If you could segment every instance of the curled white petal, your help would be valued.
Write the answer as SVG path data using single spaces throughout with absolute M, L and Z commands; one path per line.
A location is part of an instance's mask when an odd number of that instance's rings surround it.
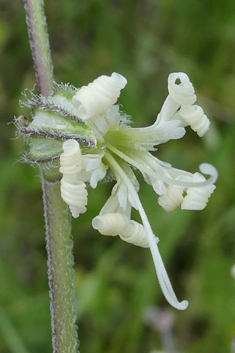
M 194 88 L 187 75 L 184 73 L 178 72 L 180 73 L 173 73 L 169 75 L 168 82 L 168 88 L 170 97 L 177 103 L 180 105 L 191 105 L 195 103 L 196 99 L 195 91 Z M 176 83 L 177 79 L 181 81 L 180 85 Z
M 102 75 L 95 80 L 91 83 L 79 89 L 72 99 L 72 104 L 77 108 L 79 117 L 83 119 L 88 119 L 103 112 L 107 109 L 111 107 L 117 100 L 120 95 L 120 91 L 124 88 L 127 82 L 126 78 L 119 74 L 114 72 L 111 76 Z
M 184 105 L 186 106 L 182 106 L 180 110 L 180 114 L 182 117 L 192 129 L 193 130 L 201 137 L 208 131 L 210 124 L 210 122 L 206 115 L 205 115 L 203 110 L 200 106 L 196 105 Z
M 66 140 L 63 144 L 63 147 L 64 153 L 61 154 L 60 159 L 60 172 L 63 174 L 70 174 L 75 175 L 81 171 L 82 167 L 81 156 L 81 152 L 79 144 L 76 140 L 72 139 L 68 139 L 70 140 Z
M 183 201 L 183 192 L 184 188 L 180 186 L 176 186 L 170 185 L 167 188 L 166 193 L 162 195 L 158 198 L 158 202 L 161 207 L 166 211 L 168 212 L 172 211 L 178 207 L 179 206 L 180 206 Z
M 117 236 L 122 230 L 125 227 L 129 220 L 127 217 L 119 213 L 109 213 L 104 215 L 100 215 L 96 217 L 92 220 L 92 224 L 93 228 L 98 230 L 102 235 L 113 236 Z
M 76 218 L 78 217 L 80 213 L 84 213 L 86 211 L 87 199 L 87 193 L 86 186 L 84 182 L 80 180 L 78 176 L 82 169 L 82 157 L 79 144 L 76 140 L 71 139 L 63 142 L 63 147 L 64 153 L 61 154 L 60 159 L 60 171 L 63 175 L 61 182 L 61 196 L 66 203 L 69 207 L 73 217 Z
M 85 183 L 77 180 L 77 184 L 72 184 L 68 182 L 63 178 L 62 177 L 61 184 L 61 196 L 66 203 L 69 207 L 73 217 L 76 218 L 82 213 L 86 213 L 87 197 L 87 192 Z
M 145 229 L 142 224 L 139 224 L 138 222 L 131 220 L 127 217 L 119 213 L 108 213 L 110 214 L 100 215 L 94 218 L 92 222 L 93 227 L 98 230 L 101 234 L 106 235 L 115 236 L 119 235 L 122 240 L 135 245 L 142 247 L 149 247 L 148 237 Z M 156 238 L 156 243 L 158 242 L 158 238 Z
M 181 205 L 181 209 L 190 210 L 201 210 L 205 208 L 207 204 L 209 198 L 213 192 L 216 187 L 214 187 L 216 186 L 212 184 L 207 186 L 202 187 L 188 188 L 187 190 L 187 194 L 184 199 Z M 199 173 L 195 173 L 193 176 L 193 181 L 198 182 L 203 181 L 206 179 Z

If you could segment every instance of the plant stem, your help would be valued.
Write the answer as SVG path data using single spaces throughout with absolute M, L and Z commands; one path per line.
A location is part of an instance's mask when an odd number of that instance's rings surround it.
M 47 96 L 52 93 L 53 81 L 53 68 L 51 56 L 47 29 L 46 18 L 44 12 L 44 4 L 43 0 L 24 0 L 26 15 L 26 22 L 27 24 L 30 43 L 36 76 L 36 77 L 41 95 Z
M 48 271 L 51 302 L 52 336 L 53 338 L 53 353 L 76 353 L 78 346 L 77 332 L 75 323 L 76 319 L 74 278 L 72 249 L 73 243 L 71 237 L 71 218 L 68 212 L 68 208 L 60 196 L 60 186 L 58 182 L 54 183 L 49 183 L 42 175 L 42 181 L 46 229 L 46 234 L 48 258 Z
M 76 320 L 76 309 L 74 279 L 73 260 L 72 249 L 73 245 L 71 237 L 71 217 L 67 206 L 62 199 L 60 193 L 60 182 L 50 183 L 45 176 L 46 169 L 41 168 L 41 172 L 44 206 L 44 212 L 46 227 L 46 236 L 48 259 L 48 272 L 51 304 L 52 340 L 54 353 L 73 353 L 77 352 L 78 344 L 77 329 L 75 324 Z M 26 17 L 31 48 L 37 80 L 40 92 L 44 96 L 52 95 L 53 81 L 53 70 L 48 37 L 46 19 L 44 12 L 44 5 L 43 0 L 24 0 L 25 5 Z

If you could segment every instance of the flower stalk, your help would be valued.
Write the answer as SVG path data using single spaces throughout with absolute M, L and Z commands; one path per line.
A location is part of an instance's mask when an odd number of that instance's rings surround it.
M 75 322 L 77 317 L 76 310 L 74 278 L 75 276 L 73 266 L 74 261 L 72 252 L 73 244 L 71 236 L 71 217 L 67 206 L 62 199 L 60 194 L 59 171 L 55 163 L 50 165 L 45 165 L 42 160 L 40 165 L 42 184 L 44 207 L 44 211 L 46 230 L 46 245 L 48 257 L 48 276 L 49 280 L 52 335 L 53 353 L 75 353 L 78 349 L 78 341 L 77 330 Z M 29 37 L 36 77 L 41 97 L 47 97 L 53 94 L 53 68 L 49 44 L 46 20 L 43 0 L 24 0 Z M 41 146 L 43 141 L 36 136 L 36 152 L 43 154 L 43 151 L 37 146 Z M 20 122 L 21 125 L 26 128 L 27 124 Z M 51 146 L 58 151 L 58 145 Z
M 28 29 L 29 38 L 32 54 L 37 81 L 40 91 L 43 96 L 48 96 L 52 93 L 53 79 L 53 68 L 50 50 L 46 19 L 44 12 L 44 4 L 43 0 L 24 0 L 26 15 L 26 21 Z
M 77 352 L 78 344 L 77 332 L 75 323 L 76 319 L 75 297 L 73 261 L 72 250 L 73 244 L 71 236 L 71 217 L 68 213 L 68 208 L 60 196 L 60 185 L 58 182 L 54 183 L 48 182 L 43 174 L 42 177 L 42 182 L 44 205 L 44 211 L 46 227 L 46 235 L 48 259 L 48 272 L 51 302 L 50 306 L 51 312 L 52 336 L 54 353 L 73 353 Z

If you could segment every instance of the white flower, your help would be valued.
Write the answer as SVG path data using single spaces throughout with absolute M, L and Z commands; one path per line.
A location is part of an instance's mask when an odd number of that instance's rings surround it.
M 63 175 L 63 178 L 61 180 L 61 195 L 64 201 L 68 204 L 73 217 L 78 217 L 80 213 L 86 212 L 87 197 L 87 193 L 86 186 L 84 182 L 80 180 L 79 175 L 82 169 L 81 158 L 81 153 L 79 145 L 75 140 L 70 139 L 64 142 L 63 145 L 64 153 L 60 157 L 60 171 Z
M 165 297 L 172 306 L 180 310 L 187 309 L 188 301 L 179 302 L 174 293 L 157 246 L 159 239 L 154 235 L 149 222 L 138 195 L 139 185 L 132 168 L 139 170 L 148 184 L 152 185 L 155 192 L 159 195 L 158 202 L 168 213 L 180 205 L 182 209 L 201 210 L 206 206 L 208 199 L 215 188 L 214 183 L 217 178 L 217 171 L 213 166 L 204 163 L 200 167 L 201 172 L 211 176 L 207 180 L 199 173 L 194 174 L 173 168 L 170 164 L 161 161 L 152 155 L 149 151 L 154 150 L 156 145 L 164 143 L 171 139 L 179 139 L 185 135 L 185 126 L 189 125 L 199 136 L 203 136 L 209 127 L 209 121 L 201 107 L 194 105 L 196 98 L 194 88 L 187 75 L 183 73 L 174 73 L 169 76 L 168 83 L 169 94 L 165 101 L 156 121 L 152 126 L 143 128 L 129 128 L 127 117 L 119 112 L 119 106 L 115 104 L 120 94 L 121 89 L 126 85 L 126 78 L 114 72 L 111 77 L 101 76 L 92 83 L 79 89 L 71 100 L 78 112 L 78 116 L 88 122 L 92 128 L 98 142 L 103 147 L 93 153 L 80 155 L 76 162 L 81 168 L 75 170 L 72 178 L 67 176 L 62 164 L 68 159 L 66 152 L 68 141 L 63 144 L 65 152 L 61 156 L 61 171 L 63 175 L 61 186 L 62 196 L 69 206 L 69 198 L 63 197 L 73 191 L 74 186 L 69 189 L 64 186 L 64 181 L 76 186 L 88 181 L 94 189 L 98 182 L 104 178 L 108 168 L 112 171 L 117 182 L 114 186 L 110 197 L 101 210 L 99 215 L 93 219 L 92 226 L 104 235 L 118 236 L 123 240 L 142 247 L 150 247 L 159 282 Z M 88 199 L 84 196 L 77 199 L 77 212 L 73 213 L 74 217 L 83 212 Z M 132 206 L 138 211 L 142 221 L 142 225 L 130 219 Z M 74 202 L 75 196 L 71 195 L 72 207 L 75 207 Z M 74 139 L 72 144 L 78 144 Z M 72 163 L 70 158 L 69 166 Z M 175 82 L 179 80 L 179 85 Z

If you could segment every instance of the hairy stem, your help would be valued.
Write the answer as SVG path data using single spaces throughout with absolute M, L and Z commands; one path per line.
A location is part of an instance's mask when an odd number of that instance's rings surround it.
M 76 319 L 75 298 L 73 260 L 72 251 L 73 243 L 71 237 L 71 218 L 66 205 L 60 196 L 60 185 L 58 182 L 54 183 L 49 183 L 42 174 L 42 181 L 46 230 L 46 235 L 48 258 L 48 270 L 51 304 L 52 333 L 53 341 L 53 353 L 77 353 L 78 343 L 77 331 L 75 323 Z
M 51 314 L 53 345 L 53 353 L 73 353 L 77 352 L 78 346 L 78 341 L 76 325 L 76 309 L 74 279 L 73 260 L 72 249 L 73 245 L 71 237 L 71 218 L 67 206 L 62 199 L 60 195 L 60 184 L 58 181 L 54 183 L 50 183 L 44 174 L 45 170 L 41 166 L 41 172 L 44 206 L 44 211 L 46 227 L 46 237 L 48 257 L 48 271 L 51 305 Z M 53 82 L 53 68 L 51 59 L 44 6 L 43 0 L 24 0 L 29 37 L 38 86 L 41 94 L 46 97 L 52 94 Z
M 44 12 L 44 4 L 43 0 L 24 0 L 26 15 L 26 22 L 27 24 L 30 43 L 36 76 L 40 92 L 42 95 L 46 96 L 50 95 L 52 91 L 53 79 L 53 68 L 51 56 L 50 51 L 48 35 L 47 29 L 46 18 Z

